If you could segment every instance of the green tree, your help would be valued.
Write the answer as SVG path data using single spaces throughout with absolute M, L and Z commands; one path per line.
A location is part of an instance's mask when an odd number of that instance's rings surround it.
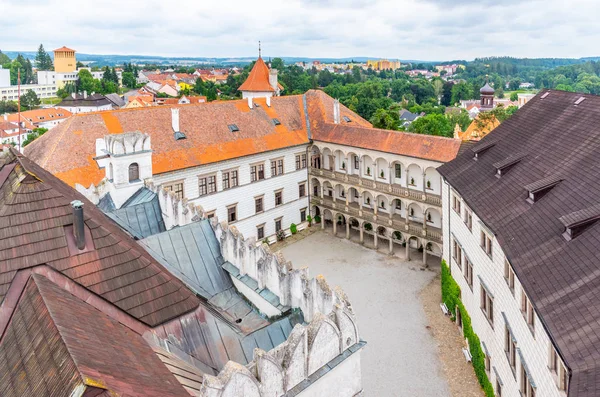
M 21 107 L 23 109 L 27 110 L 31 110 L 37 108 L 40 104 L 41 103 L 38 97 L 34 91 L 32 90 L 27 90 L 27 92 L 20 97 Z
M 280 71 L 284 70 L 284 61 L 280 58 L 276 57 L 278 58 L 273 58 L 271 62 L 271 68 L 278 69 L 276 70 Z
M 458 124 L 462 131 L 466 131 L 466 130 L 471 123 L 470 117 L 468 113 L 465 109 L 456 109 L 446 115 L 452 127 Z
M 392 130 L 398 130 L 400 122 L 399 117 L 399 110 L 398 106 L 392 106 L 388 109 L 377 109 L 374 114 L 371 118 L 370 121 L 375 128 L 378 128 Z
M 53 65 L 53 64 L 52 60 L 50 56 L 45 50 L 43 46 L 43 44 L 40 44 L 38 51 L 35 57 L 35 64 L 37 69 L 40 70 L 44 71 L 51 70 Z
M 440 136 L 453 137 L 454 126 L 451 123 L 444 115 L 436 114 L 431 114 L 420 118 L 419 118 L 410 124 L 409 131 L 416 133 L 423 134 Z
M 516 92 L 512 92 L 510 96 L 510 100 L 514 102 L 518 100 L 518 93 Z
M 81 69 L 78 73 L 77 90 L 79 92 L 85 91 L 91 94 L 93 92 L 102 92 L 103 88 L 102 84 L 100 80 L 94 79 L 89 70 L 85 69 Z
M 324 69 L 318 73 L 318 85 L 321 87 L 325 87 L 329 85 L 334 81 L 334 77 L 333 76 L 329 71 L 328 69 Z
M 122 81 L 124 86 L 131 88 L 135 88 L 137 84 L 136 83 L 136 79 L 133 72 L 129 71 L 124 71 L 122 77 Z
M 193 89 L 194 92 L 200 95 L 206 95 L 206 86 L 203 80 L 199 77 L 196 80 L 196 82 Z
M 11 61 L 9 57 L 5 54 L 0 51 L 0 65 L 2 65 L 9 64 Z
M 0 100 L 0 114 L 9 113 L 14 113 L 18 111 L 18 106 L 17 102 L 13 101 L 4 100 Z
M 455 84 L 452 88 L 451 93 L 452 91 L 451 100 L 452 104 L 456 104 L 463 100 L 467 100 L 472 98 L 473 92 L 473 87 L 470 83 L 466 82 L 460 82 L 462 83 Z
M 10 75 L 11 85 L 17 85 L 19 72 L 21 69 L 21 73 L 22 71 L 23 66 L 16 58 L 11 62 L 10 67 Z M 23 81 L 22 79 L 21 77 L 21 81 Z
M 48 129 L 44 128 L 34 128 L 31 133 L 28 134 L 26 139 L 23 141 L 22 146 L 25 147 L 36 139 L 43 135 L 44 133 L 48 131 Z

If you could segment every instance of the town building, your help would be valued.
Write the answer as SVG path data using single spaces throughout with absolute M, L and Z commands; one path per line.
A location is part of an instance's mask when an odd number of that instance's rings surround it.
M 352 306 L 341 288 L 331 288 L 323 277 L 310 278 L 307 268 L 296 269 L 280 254 L 274 255 L 266 245 L 258 246 L 225 222 L 205 219 L 193 209 L 177 212 L 191 221 L 187 225 L 167 231 L 161 214 L 173 214 L 174 208 L 164 189 L 140 189 L 124 207 L 118 210 L 105 208 L 106 214 L 38 165 L 11 149 L 0 152 L 0 210 L 3 215 L 0 224 L 0 332 L 0 376 L 3 397 L 44 396 L 185 397 L 243 396 L 248 397 L 317 396 L 355 397 L 362 394 L 361 353 L 366 342 L 360 339 Z
M 89 95 L 85 91 L 81 94 L 73 93 L 69 96 L 65 97 L 57 106 L 67 110 L 73 114 L 84 113 L 98 111 L 109 110 L 113 109 L 113 102 L 107 99 L 104 95 L 93 93 Z
M 72 114 L 69 110 L 58 107 L 54 108 L 43 108 L 32 110 L 24 111 L 20 113 L 20 118 L 18 113 L 6 114 L 4 116 L 4 120 L 9 122 L 18 123 L 20 119 L 23 128 L 31 131 L 35 128 L 45 128 L 49 130 L 55 127 L 59 124 L 67 120 Z
M 283 88 L 278 82 L 277 69 L 270 69 L 265 63 L 263 59 L 259 56 L 248 76 L 248 77 L 245 81 L 238 89 L 242 94 L 242 99 L 251 98 L 269 98 L 275 96 L 279 96 Z
M 0 144 L 13 145 L 20 151 L 20 145 L 26 140 L 28 135 L 30 131 L 24 128 L 20 129 L 17 122 L 11 122 L 7 121 L 7 117 L 5 117 L 4 120 L 0 119 Z
M 19 92 L 22 95 L 31 90 L 31 91 L 35 92 L 38 98 L 44 98 L 55 97 L 57 88 L 55 84 L 22 84 L 19 89 L 18 85 L 11 85 L 10 74 L 10 69 L 4 69 L 0 65 L 0 100 L 18 101 L 19 97 Z
M 425 116 L 425 112 L 417 113 L 413 113 L 409 111 L 406 109 L 401 109 L 399 112 L 400 122 L 401 126 L 407 129 L 412 123 L 413 122 L 419 118 Z
M 561 91 L 543 90 L 513 116 L 456 159 L 437 168 L 442 177 L 444 258 L 460 288 L 460 299 L 469 315 L 473 330 L 479 337 L 485 356 L 485 369 L 498 397 L 590 397 L 600 395 L 600 344 L 597 337 L 600 319 L 596 298 L 600 292 L 600 284 L 597 280 L 600 236 L 599 184 L 598 179 L 600 144 L 600 97 Z M 460 315 L 456 323 L 462 324 Z
M 518 105 L 516 105 L 520 108 L 523 106 L 530 100 L 534 97 L 535 97 L 535 94 L 529 94 L 519 93 L 518 96 L 518 102 L 517 100 Z
M 382 59 L 378 60 L 368 60 L 367 63 L 367 68 L 370 68 L 377 71 L 386 70 L 394 70 L 398 69 L 402 66 L 401 65 L 400 61 L 392 61 L 385 59 Z
M 430 254 L 441 256 L 441 180 L 435 169 L 441 164 L 454 158 L 461 146 L 460 140 L 376 129 L 368 122 L 321 91 L 312 90 L 303 95 L 276 97 L 276 83 L 260 57 L 247 80 L 239 89 L 247 96 L 242 100 L 182 105 L 168 105 L 119 110 L 106 113 L 77 115 L 58 132 L 44 135 L 26 148 L 29 156 L 71 186 L 82 192 L 95 204 L 108 196 L 118 209 L 139 189 L 149 183 L 170 191 L 176 202 L 201 208 L 206 217 L 226 219 L 245 235 L 274 243 L 277 232 L 289 231 L 290 226 L 305 224 L 309 215 L 323 219 L 321 226 L 345 229 L 348 238 L 355 233 L 360 234 L 360 241 L 372 239 L 376 247 L 385 239 L 389 253 L 414 248 L 423 251 L 423 260 Z M 180 219 L 166 219 L 168 225 L 179 225 Z M 78 139 L 71 139 L 72 134 L 79 134 Z M 136 142 L 128 147 L 125 142 Z

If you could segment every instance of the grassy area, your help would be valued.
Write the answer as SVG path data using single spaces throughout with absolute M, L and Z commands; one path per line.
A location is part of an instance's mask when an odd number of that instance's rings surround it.
M 61 102 L 62 100 L 62 98 L 58 97 L 53 97 L 51 98 L 44 98 L 40 99 L 42 105 L 55 105 Z

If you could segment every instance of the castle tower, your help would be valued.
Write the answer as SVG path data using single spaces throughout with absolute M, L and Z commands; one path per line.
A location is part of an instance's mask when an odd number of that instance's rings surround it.
M 54 68 L 55 72 L 62 73 L 70 73 L 76 71 L 76 63 L 75 50 L 63 46 L 63 47 L 54 50 Z
M 480 89 L 480 93 L 481 103 L 480 101 L 481 110 L 490 110 L 494 108 L 494 99 L 495 91 L 489 84 L 486 76 L 486 84 Z
M 260 51 L 260 44 L 259 46 L 259 56 L 247 78 L 244 82 L 238 89 L 242 94 L 242 98 L 263 98 L 275 96 L 279 96 L 282 89 L 282 87 L 278 82 L 277 69 L 270 69 L 263 60 Z

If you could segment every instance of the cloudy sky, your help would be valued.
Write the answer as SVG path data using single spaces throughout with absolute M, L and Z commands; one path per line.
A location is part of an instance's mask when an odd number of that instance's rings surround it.
M 82 53 L 220 57 L 254 56 L 257 52 L 257 41 L 262 40 L 264 56 L 344 57 L 359 56 L 431 60 L 469 59 L 482 56 L 505 55 L 520 57 L 580 57 L 600 55 L 599 0 L 302 0 L 227 0 L 223 1 L 207 0 L 0 0 L 0 51 L 34 51 L 41 42 L 49 50 L 65 45 Z

